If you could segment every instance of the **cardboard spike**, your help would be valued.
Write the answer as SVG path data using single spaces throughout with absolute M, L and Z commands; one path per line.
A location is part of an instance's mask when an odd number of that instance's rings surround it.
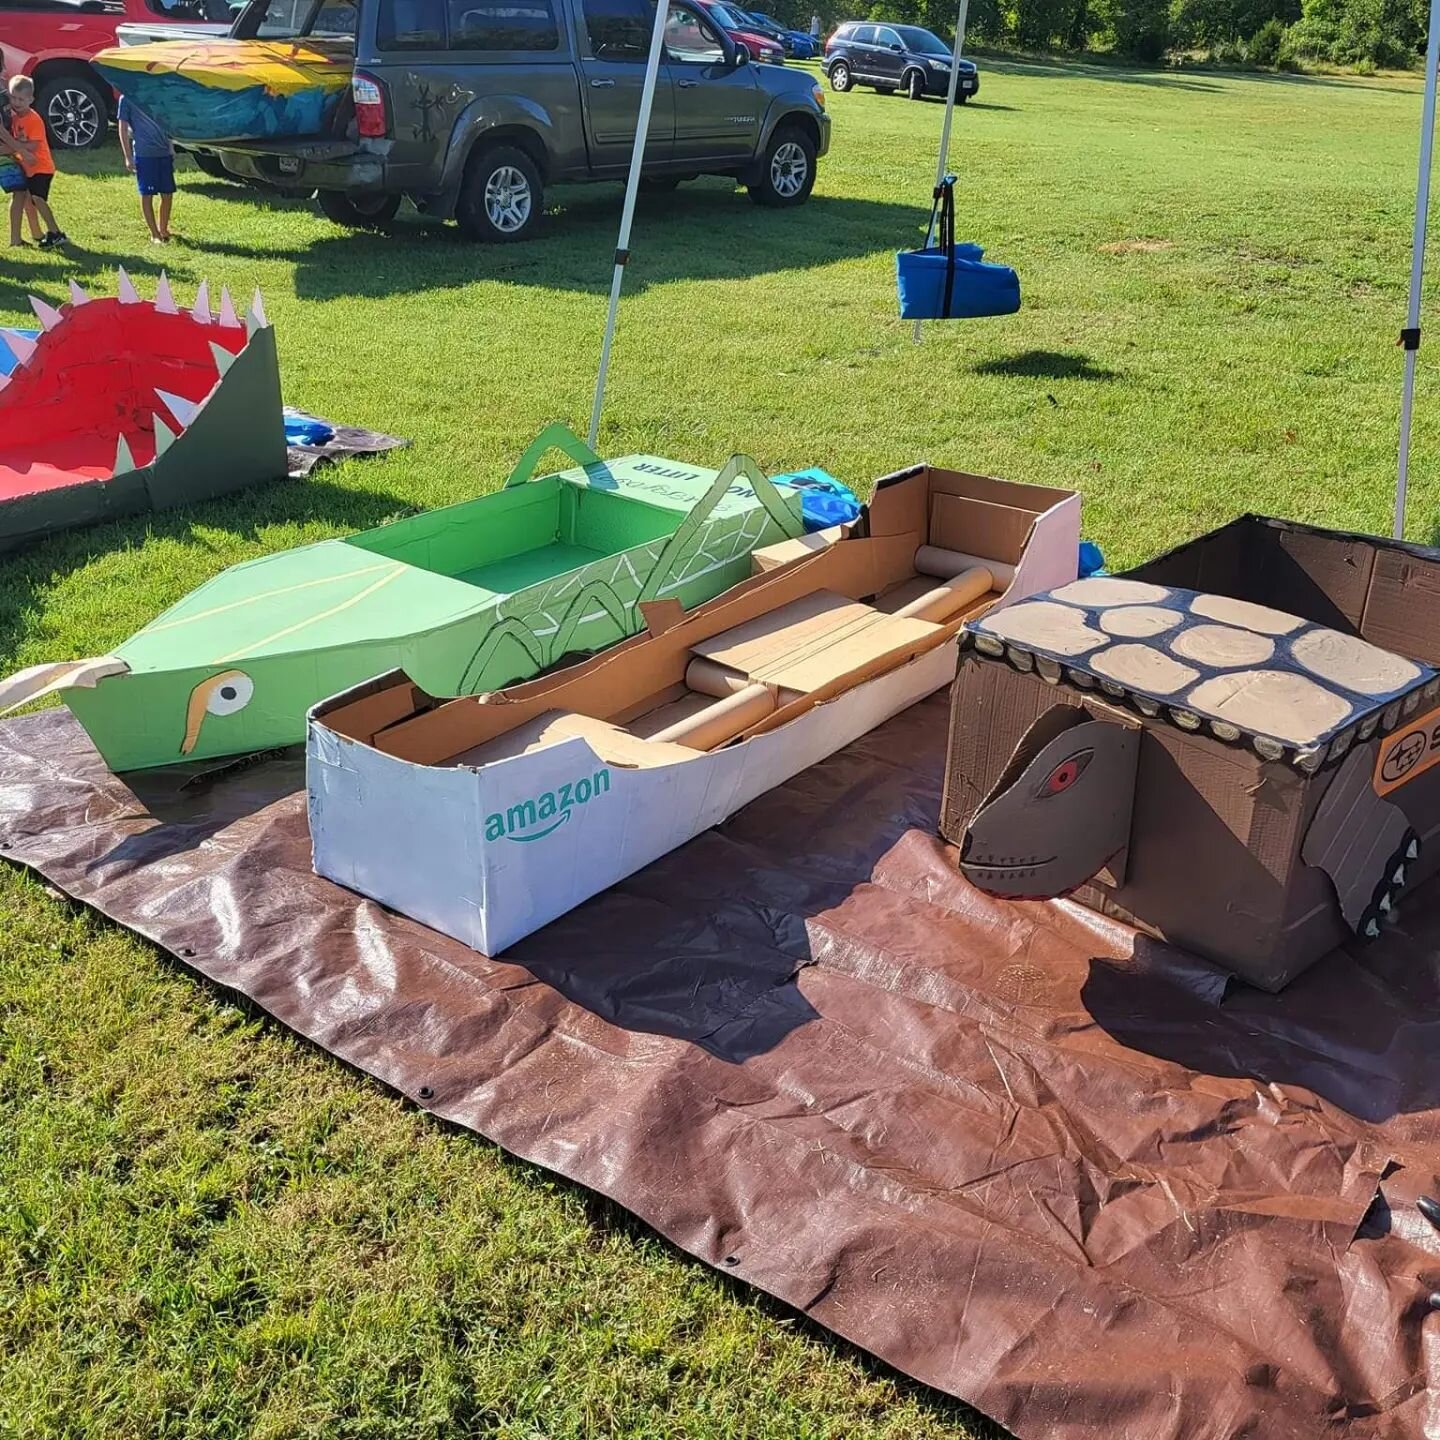
M 89 302 L 90 297 L 76 281 L 72 279 L 69 282 L 69 290 L 70 302 L 73 307 L 78 307 Z
M 27 362 L 35 352 L 37 345 L 35 341 L 18 333 L 11 333 L 6 338 L 6 342 L 20 364 Z
M 152 415 L 155 438 L 155 455 L 157 460 L 167 452 L 175 442 L 178 437 L 158 414 Z
M 220 345 L 214 342 L 210 342 L 209 347 L 219 375 L 223 377 L 235 362 L 235 355 Z
M 112 468 L 112 479 L 131 472 L 138 468 L 134 459 L 133 453 L 123 433 L 117 437 L 116 453 Z
M 210 307 L 208 279 L 202 279 L 197 289 L 196 300 L 191 313 L 192 317 L 197 323 L 206 324 L 212 323 L 213 317 Z
M 31 295 L 29 299 L 31 306 L 45 331 L 53 330 L 62 320 L 60 312 L 38 297 Z
M 157 283 L 155 307 L 158 312 L 166 314 L 179 314 L 166 273 L 162 270 Z
M 200 404 L 191 401 L 157 387 L 154 392 L 170 411 L 182 429 L 188 428 L 201 408 Z
M 123 266 L 118 268 L 118 284 L 117 291 L 119 301 L 123 304 L 133 304 L 140 303 L 140 297 L 134 285 Z
M 219 316 L 219 323 L 222 327 L 235 328 L 241 328 L 241 322 L 234 307 L 233 302 L 227 287 L 222 286 Z
M 264 307 L 261 291 L 257 287 L 254 292 L 250 309 L 250 315 L 260 328 L 268 327 L 269 323 Z

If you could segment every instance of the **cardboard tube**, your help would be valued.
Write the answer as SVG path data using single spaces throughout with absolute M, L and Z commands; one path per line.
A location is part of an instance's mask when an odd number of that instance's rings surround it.
M 648 737 L 650 741 L 679 744 L 698 750 L 710 750 L 735 736 L 772 713 L 776 707 L 776 697 L 765 685 L 753 684 L 721 699 L 690 716 Z
M 723 664 L 698 656 L 690 662 L 685 673 L 685 684 L 690 690 L 720 698 L 740 692 L 753 684 L 748 676 Z
M 917 548 L 914 565 L 918 573 L 945 579 L 953 578 L 968 569 L 980 567 L 989 570 L 994 581 L 1006 587 L 1014 581 L 1015 566 L 956 551 L 928 545 Z
M 948 580 L 942 585 L 919 596 L 895 612 L 896 616 L 942 623 L 990 592 L 995 582 L 991 570 L 983 565 L 968 569 Z

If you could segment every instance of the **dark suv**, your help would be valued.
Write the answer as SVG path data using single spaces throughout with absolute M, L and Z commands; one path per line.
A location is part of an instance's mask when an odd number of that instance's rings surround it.
M 821 65 L 834 91 L 845 92 L 860 83 L 889 94 L 902 89 L 911 100 L 948 93 L 953 50 L 927 29 L 907 25 L 847 21 L 829 38 Z M 970 60 L 960 60 L 955 99 L 963 104 L 979 90 L 978 69 Z
M 353 38 L 355 61 L 351 95 L 326 134 L 300 139 L 206 142 L 196 148 L 231 176 L 292 193 L 317 193 L 324 213 L 340 223 L 361 226 L 389 220 L 406 196 L 424 213 L 457 220 L 469 238 L 512 242 L 532 235 L 544 208 L 543 187 L 556 182 L 623 180 L 628 171 L 653 21 L 655 0 L 251 0 L 232 29 L 230 43 L 290 36 Z M 756 64 L 689 0 L 667 0 L 666 49 L 652 108 L 644 175 L 651 188 L 668 187 L 705 173 L 735 177 L 763 205 L 792 207 L 807 200 L 831 135 L 821 89 L 812 76 L 780 66 Z

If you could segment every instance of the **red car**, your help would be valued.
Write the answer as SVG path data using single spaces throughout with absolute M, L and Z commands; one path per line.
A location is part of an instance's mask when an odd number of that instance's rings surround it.
M 753 59 L 759 63 L 783 64 L 783 49 L 776 43 L 745 28 L 743 21 L 721 0 L 696 0 L 697 4 L 719 28 L 723 30 L 734 43 L 744 45 Z
M 36 108 L 46 122 L 52 144 L 62 148 L 87 149 L 103 143 L 114 108 L 114 93 L 89 63 L 95 53 L 118 44 L 117 31 L 122 24 L 140 23 L 161 26 L 210 22 L 221 33 L 229 21 L 229 6 L 220 0 L 73 0 L 0 0 L 0 72 L 6 80 L 19 74 L 31 77 L 36 85 Z

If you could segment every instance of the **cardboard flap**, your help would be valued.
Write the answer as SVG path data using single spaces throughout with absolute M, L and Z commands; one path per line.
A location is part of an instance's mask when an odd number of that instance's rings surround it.
M 962 843 L 961 868 L 969 880 L 986 893 L 1013 899 L 1055 898 L 1069 893 L 1108 868 L 1112 881 L 1123 880 L 1124 859 L 1129 845 L 1140 740 L 1139 726 L 1091 717 L 1071 706 L 1057 705 L 1040 716 L 1021 739 L 1000 780 L 972 819 Z
M 451 765 L 478 768 L 501 760 L 531 753 L 577 739 L 585 742 L 597 760 L 619 768 L 652 768 L 695 758 L 700 752 L 680 745 L 644 740 L 609 722 L 570 712 L 556 710 L 543 713 L 493 739 L 452 757 Z
M 684 607 L 677 598 L 639 602 L 639 608 L 648 633 L 653 636 L 659 636 L 671 629 L 685 618 Z

